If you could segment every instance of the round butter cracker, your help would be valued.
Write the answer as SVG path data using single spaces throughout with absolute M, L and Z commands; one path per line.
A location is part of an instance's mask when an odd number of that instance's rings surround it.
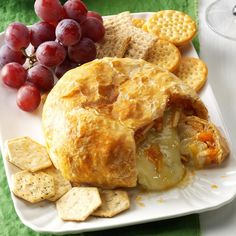
M 181 60 L 178 70 L 176 73 L 176 74 L 180 79 L 186 83 L 196 91 L 198 91 L 202 88 L 206 81 L 207 77 L 208 71 L 207 67 L 203 61 L 197 58 L 187 57 L 183 57 Z
M 194 36 L 196 33 L 197 29 L 195 21 L 193 21 L 191 17 L 183 12 L 171 10 L 165 10 L 154 13 L 148 20 L 147 23 L 148 32 L 149 32 L 157 36 L 161 39 L 171 42 L 177 46 L 180 46 L 186 44 L 191 41 Z
M 178 67 L 181 59 L 181 55 L 178 48 L 173 44 L 165 40 L 158 40 L 150 50 L 149 53 L 147 60 L 147 61 L 157 65 L 164 69 L 166 69 L 171 72 L 175 71 Z
M 141 27 L 145 24 L 145 20 L 140 18 L 132 18 L 132 23 L 135 27 L 139 28 L 143 28 Z
M 146 32 L 148 32 L 147 23 L 148 22 L 145 22 L 142 27 L 142 29 Z

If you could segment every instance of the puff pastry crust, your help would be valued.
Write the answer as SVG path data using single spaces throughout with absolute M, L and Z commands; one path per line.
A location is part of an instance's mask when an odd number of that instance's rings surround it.
M 105 187 L 132 187 L 136 185 L 137 181 L 136 152 L 135 134 L 149 125 L 154 121 L 160 119 L 168 106 L 174 106 L 181 107 L 184 112 L 207 119 L 208 115 L 207 110 L 196 93 L 171 73 L 143 60 L 124 58 L 103 58 L 83 65 L 66 73 L 59 81 L 49 94 L 44 106 L 42 119 L 46 145 L 54 165 L 62 172 L 63 176 L 73 182 L 83 183 Z

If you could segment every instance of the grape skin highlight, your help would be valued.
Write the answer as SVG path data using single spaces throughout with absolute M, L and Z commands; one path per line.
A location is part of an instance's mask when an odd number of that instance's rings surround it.
M 66 52 L 63 46 L 58 43 L 59 42 L 51 41 L 47 41 L 49 42 L 45 42 L 39 46 L 36 52 L 36 57 L 39 63 L 47 67 L 53 67 L 63 62 L 66 56 Z
M 41 99 L 40 93 L 38 89 L 36 87 L 29 84 L 27 84 L 23 86 L 18 90 L 17 97 L 16 101 L 19 108 L 25 111 L 30 112 L 34 110 L 39 106 Z
M 82 1 L 78 0 L 68 0 L 63 6 L 65 11 L 68 18 L 73 19 L 79 22 L 79 23 L 83 22 L 86 18 L 87 12 L 88 11 L 86 6 Z
M 60 43 L 61 42 L 64 46 L 70 46 L 75 44 L 78 43 L 81 37 L 81 28 L 79 24 L 74 20 L 70 19 L 65 19 L 61 21 L 60 21 L 56 28 L 56 37 Z
M 24 48 L 27 48 L 30 42 L 30 36 L 28 28 L 23 24 L 18 22 L 13 22 L 15 23 L 11 23 L 7 28 L 5 34 L 5 42 L 8 47 L 15 51 L 19 51 Z
M 64 17 L 63 8 L 59 0 L 36 0 L 34 6 L 35 12 L 38 17 L 44 21 L 48 22 L 49 23 L 53 23 L 58 22 Z
M 25 82 L 27 77 L 27 73 L 24 67 L 18 63 L 14 62 L 13 62 L 5 65 L 2 69 L 0 73 L 0 76 L 3 82 L 8 86 L 14 88 L 18 88 L 22 86 Z

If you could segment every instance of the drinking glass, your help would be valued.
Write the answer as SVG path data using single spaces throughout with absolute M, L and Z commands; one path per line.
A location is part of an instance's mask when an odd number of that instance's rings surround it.
M 218 0 L 210 4 L 206 10 L 206 21 L 209 27 L 215 32 L 220 35 L 224 37 L 232 40 L 236 40 L 236 0 Z

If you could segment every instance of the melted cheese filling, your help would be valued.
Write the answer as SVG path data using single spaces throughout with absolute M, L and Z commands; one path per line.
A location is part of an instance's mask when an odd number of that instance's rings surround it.
M 181 161 L 180 146 L 180 142 L 175 123 L 176 123 L 176 114 L 171 111 L 167 111 L 164 115 L 163 120 L 163 125 L 162 129 L 157 131 L 155 128 L 150 129 L 146 135 L 145 139 L 137 148 L 137 159 L 138 181 L 141 186 L 149 190 L 163 190 L 171 187 L 177 184 L 183 177 L 185 173 L 185 168 Z

